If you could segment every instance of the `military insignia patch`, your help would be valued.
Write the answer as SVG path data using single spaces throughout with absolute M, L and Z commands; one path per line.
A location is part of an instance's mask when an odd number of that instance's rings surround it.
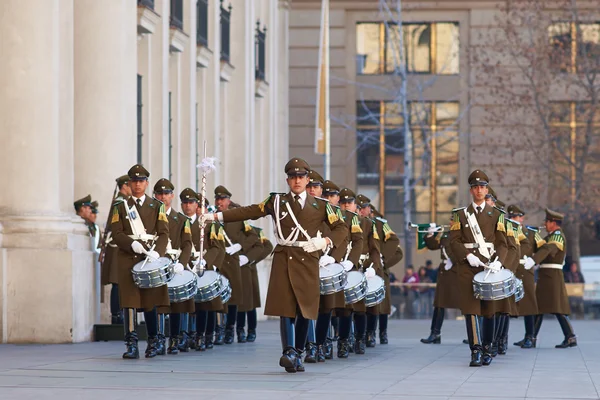
M 113 209 L 113 213 L 111 221 L 111 224 L 118 222 L 119 222 L 120 218 L 118 210 L 119 209 L 115 206 Z
M 359 221 L 357 215 L 353 216 L 351 223 L 351 233 L 362 233 L 362 229 L 361 229 Z
M 191 229 L 190 225 L 189 220 L 186 220 L 185 224 L 184 225 L 184 233 L 187 234 L 191 234 Z

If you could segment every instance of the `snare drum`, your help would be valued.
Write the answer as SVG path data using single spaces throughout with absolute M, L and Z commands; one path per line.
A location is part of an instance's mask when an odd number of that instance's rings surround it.
M 220 294 L 222 301 L 223 304 L 227 303 L 231 298 L 232 293 L 232 289 L 229 281 L 225 276 L 221 275 L 220 274 L 220 278 L 222 289 L 222 290 Z
M 215 271 L 211 270 L 205 270 L 202 276 L 197 276 L 197 285 L 198 289 L 196 294 L 194 298 L 195 302 L 200 303 L 207 302 L 211 301 L 220 296 L 223 289 L 222 284 L 219 273 Z
M 165 285 L 172 279 L 174 275 L 172 267 L 172 261 L 166 257 L 161 257 L 156 260 L 140 261 L 133 267 L 132 272 L 134 283 L 140 288 L 153 288 Z
M 476 274 L 473 279 L 473 288 L 475 298 L 482 300 L 500 300 L 512 296 L 515 290 L 514 274 L 509 269 L 503 269 L 495 273 L 491 272 L 488 276 L 488 271 L 483 271 Z
M 173 303 L 183 302 L 193 298 L 198 290 L 197 283 L 197 275 L 191 271 L 185 269 L 181 274 L 177 274 L 167 283 L 170 301 Z
M 353 304 L 358 302 L 364 299 L 367 293 L 367 281 L 363 273 L 356 271 L 352 271 L 347 273 L 347 281 L 344 289 L 345 303 L 348 304 Z
M 367 280 L 367 293 L 365 299 L 365 303 L 367 307 L 373 307 L 381 303 L 385 298 L 385 280 L 378 276 L 373 276 Z
M 336 293 L 343 290 L 346 284 L 347 274 L 344 268 L 341 264 L 334 264 L 336 263 L 319 268 L 320 284 L 320 291 L 321 295 L 327 295 Z
M 520 279 L 515 277 L 515 302 L 518 302 L 523 299 L 524 295 L 524 290 L 523 281 Z

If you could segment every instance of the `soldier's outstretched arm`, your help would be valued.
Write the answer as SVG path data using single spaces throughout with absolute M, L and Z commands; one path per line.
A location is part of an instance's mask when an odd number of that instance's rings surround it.
M 441 248 L 440 234 L 432 235 L 425 236 L 424 240 L 426 247 L 430 250 L 437 250 Z

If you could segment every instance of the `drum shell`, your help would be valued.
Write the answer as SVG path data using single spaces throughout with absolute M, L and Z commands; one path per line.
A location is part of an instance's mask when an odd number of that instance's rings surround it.
M 169 296 L 172 304 L 185 302 L 194 298 L 198 289 L 197 286 L 197 275 L 190 271 L 186 270 L 182 274 L 180 280 L 178 276 L 174 278 L 168 283 Z M 177 282 L 177 286 L 173 285 Z
M 233 288 L 232 287 L 229 280 L 223 275 L 220 277 L 221 281 L 221 285 L 222 289 L 220 293 L 221 300 L 225 307 L 223 308 L 227 309 L 226 305 L 227 306 L 232 297 Z
M 515 285 L 514 276 L 509 270 L 503 270 L 497 274 L 491 273 L 483 271 L 474 276 L 473 281 L 473 286 L 474 296 L 480 300 L 491 301 L 495 301 L 504 299 L 514 295 Z M 486 276 L 488 277 L 484 282 L 483 278 Z
M 118 258 L 119 284 L 119 300 L 121 308 L 132 308 L 150 310 L 158 306 L 169 306 L 170 302 L 166 285 L 155 288 L 147 289 L 140 289 L 134 282 L 132 272 L 133 267 L 142 260 L 141 256 L 132 254 L 119 250 Z
M 222 290 L 223 290 L 221 280 L 220 281 L 221 276 L 214 271 L 205 271 L 203 275 L 197 277 L 197 292 L 194 298 L 195 303 L 204 303 L 209 302 L 219 297 Z
M 356 303 L 364 299 L 366 295 L 367 291 L 367 284 L 366 279 L 363 274 L 357 271 L 353 271 L 348 274 L 348 282 L 346 288 L 344 289 L 345 303 L 347 305 Z M 359 283 L 355 283 L 350 287 L 347 286 L 353 283 L 351 277 L 356 274 L 360 274 L 361 278 Z
M 517 302 L 517 303 L 523 299 L 524 295 L 524 289 L 522 280 L 515 278 L 516 282 L 515 298 L 515 302 Z
M 385 288 L 385 282 L 383 278 L 376 276 L 367 280 L 368 284 L 368 289 L 367 293 L 365 297 L 365 304 L 367 308 L 373 308 L 383 302 L 385 298 L 386 293 Z M 381 309 L 378 313 L 382 313 Z
M 149 262 L 141 261 L 132 267 L 132 275 L 134 283 L 140 288 L 145 289 L 160 287 L 167 284 L 174 276 L 171 260 L 165 257 L 161 257 L 155 262 Z M 145 269 L 141 269 L 143 265 Z
M 319 275 L 320 283 L 320 295 L 330 295 L 338 292 L 343 291 L 347 281 L 347 274 L 343 267 L 339 264 L 332 264 L 325 267 L 337 272 L 323 277 L 323 273 L 331 272 L 325 269 L 320 269 L 320 277 Z

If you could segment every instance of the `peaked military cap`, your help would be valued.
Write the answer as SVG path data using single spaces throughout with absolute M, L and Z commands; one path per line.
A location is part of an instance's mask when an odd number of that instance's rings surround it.
M 304 176 L 308 174 L 311 169 L 308 163 L 304 160 L 300 158 L 292 158 L 285 166 L 285 173 L 289 176 Z
M 92 213 L 97 214 L 98 214 L 98 209 L 99 203 L 97 201 L 93 201 L 91 204 L 92 209 Z
M 331 196 L 332 195 L 336 195 L 340 193 L 340 188 L 336 184 L 329 180 L 325 180 L 323 184 L 323 195 Z
M 524 216 L 525 214 L 525 212 L 521 210 L 518 206 L 513 204 L 514 205 L 509 205 L 507 210 L 510 217 L 511 216 Z
M 137 164 L 135 165 L 129 169 L 128 174 L 127 174 L 131 180 L 135 181 L 139 181 L 146 180 L 149 178 L 150 174 L 141 164 Z
M 230 198 L 232 195 L 224 186 L 220 185 L 216 187 L 214 191 L 215 199 L 224 198 Z
M 127 175 L 123 175 L 116 179 L 116 182 L 120 188 L 123 184 L 130 182 L 130 177 Z
M 189 188 L 185 188 L 180 194 L 179 196 L 182 203 L 189 202 L 198 202 L 198 198 L 197 194 L 193 189 Z
M 162 179 L 158 180 L 154 186 L 154 193 L 162 194 L 166 194 L 171 193 L 174 191 L 174 186 L 169 180 L 165 178 L 160 178 Z
M 490 183 L 488 182 L 490 181 L 488 177 L 483 171 L 479 170 L 475 170 L 469 175 L 468 182 L 470 186 L 486 186 Z
M 85 197 L 75 201 L 73 204 L 76 211 L 77 211 L 83 206 L 92 206 L 92 200 L 91 195 L 90 195 L 85 196 Z
M 348 188 L 343 188 L 340 192 L 339 194 L 340 198 L 340 203 L 351 202 L 355 201 L 356 200 L 356 196 L 354 192 Z
M 545 219 L 548 221 L 562 221 L 564 218 L 564 214 L 551 210 L 547 208 L 545 209 L 546 217 Z
M 356 198 L 358 206 L 362 208 L 370 205 L 371 201 L 369 198 L 362 194 L 359 194 Z M 373 206 L 372 209 L 374 209 Z
M 309 178 L 309 181 L 308 186 L 322 186 L 324 182 L 324 180 L 322 176 L 317 172 L 313 170 L 310 170 L 308 174 Z
M 495 191 L 493 189 L 489 184 L 488 186 L 488 194 L 484 197 L 487 198 L 493 198 L 493 200 L 494 202 L 498 202 L 498 198 Z

